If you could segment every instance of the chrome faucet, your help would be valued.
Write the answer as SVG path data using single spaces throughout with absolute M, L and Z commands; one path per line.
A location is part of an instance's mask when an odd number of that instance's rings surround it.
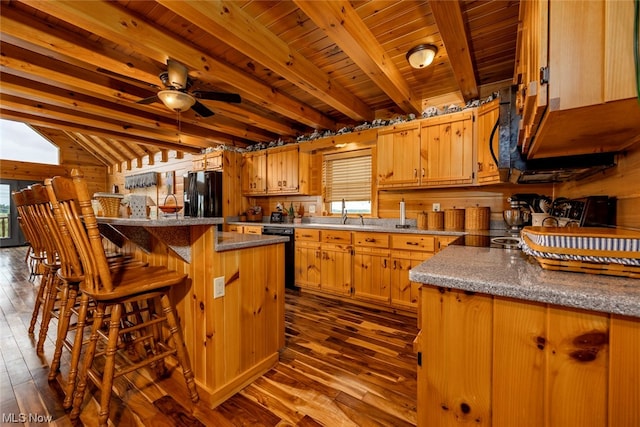
M 364 219 L 362 214 L 360 214 L 359 217 L 361 222 L 361 226 L 364 226 Z
M 342 199 L 342 206 L 341 210 L 342 220 L 342 224 L 346 224 L 347 218 L 347 212 L 346 208 L 345 199 Z

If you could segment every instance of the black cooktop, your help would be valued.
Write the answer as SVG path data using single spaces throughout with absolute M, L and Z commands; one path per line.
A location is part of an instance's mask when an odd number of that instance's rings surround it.
M 485 234 L 467 234 L 462 236 L 452 243 L 454 245 L 477 247 L 484 247 L 506 249 L 518 249 L 519 235 L 510 233 L 506 231 L 497 230 L 499 231 L 491 231 Z

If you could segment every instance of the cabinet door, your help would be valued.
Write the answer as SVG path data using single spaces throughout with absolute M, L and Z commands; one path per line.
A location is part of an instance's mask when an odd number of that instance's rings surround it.
M 356 247 L 353 262 L 353 297 L 359 299 L 380 303 L 388 304 L 390 301 L 391 275 L 389 250 L 383 250 L 365 247 Z
M 206 155 L 202 155 L 193 156 L 192 159 L 192 164 L 191 171 L 201 171 L 205 170 L 206 162 Z
M 416 310 L 418 305 L 419 293 L 422 283 L 413 282 L 409 278 L 409 270 L 415 267 L 431 257 L 434 254 L 426 252 L 393 251 L 391 257 L 391 302 L 393 306 L 406 309 Z
M 351 294 L 351 286 L 352 258 L 350 245 L 326 244 L 322 244 L 321 253 L 321 261 L 320 274 L 321 290 L 329 293 L 341 295 L 347 295 Z
M 321 265 L 320 260 L 321 254 L 319 242 L 297 241 L 295 247 L 295 281 L 298 286 L 305 288 L 316 290 L 320 290 L 320 269 Z
M 216 153 L 212 153 L 206 154 L 205 159 L 205 170 L 222 170 L 223 166 L 223 152 L 218 152 Z
M 497 165 L 491 153 L 491 143 L 492 142 L 495 155 L 498 156 L 498 143 L 499 135 L 496 129 L 493 141 L 491 141 L 491 135 L 499 115 L 499 102 L 497 99 L 489 103 L 485 104 L 478 109 L 477 132 L 477 179 L 479 184 L 483 184 L 496 183 L 500 182 Z
M 419 170 L 420 134 L 420 130 L 417 123 L 410 126 L 412 127 L 403 127 L 379 133 L 377 144 L 377 161 L 378 187 L 399 187 L 416 186 L 419 182 Z
M 421 159 L 421 184 L 430 186 L 445 185 L 456 185 L 473 183 L 473 112 L 464 112 L 462 113 L 425 121 L 422 126 L 420 155 Z
M 298 192 L 299 188 L 299 174 L 298 151 L 298 147 L 273 150 L 267 153 L 267 193 L 272 194 L 294 194 Z
M 251 195 L 266 194 L 266 152 L 261 152 L 259 153 L 246 153 L 243 155 L 242 174 L 242 191 L 244 195 Z

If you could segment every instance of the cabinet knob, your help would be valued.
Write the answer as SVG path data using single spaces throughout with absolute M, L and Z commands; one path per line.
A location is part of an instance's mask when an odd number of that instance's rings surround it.
M 406 242 L 407 245 L 413 246 L 417 246 L 420 244 L 417 242 Z
M 285 180 L 283 181 L 282 182 L 282 186 L 286 187 L 287 185 L 287 181 Z
M 425 168 L 422 168 L 422 177 L 425 177 L 426 173 L 426 172 Z
M 282 181 L 278 181 L 277 185 L 280 187 L 282 186 Z
M 376 241 L 376 239 L 372 238 L 366 238 L 365 241 L 366 242 L 372 243 Z
M 417 169 L 416 167 L 414 170 L 414 178 L 417 178 L 418 175 L 416 174 L 418 174 Z

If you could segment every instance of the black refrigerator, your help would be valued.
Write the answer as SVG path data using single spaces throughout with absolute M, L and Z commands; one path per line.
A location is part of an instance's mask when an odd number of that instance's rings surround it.
M 184 176 L 184 212 L 185 216 L 196 217 L 222 217 L 222 171 L 199 171 L 197 172 L 190 172 Z

